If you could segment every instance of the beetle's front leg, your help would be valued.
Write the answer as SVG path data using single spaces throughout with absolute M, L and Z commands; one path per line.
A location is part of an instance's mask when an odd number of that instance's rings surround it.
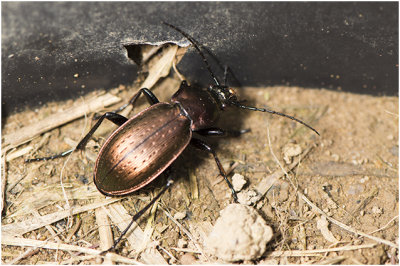
M 218 167 L 220 173 L 224 178 L 228 185 L 231 190 L 233 197 L 235 202 L 238 202 L 238 198 L 236 193 L 230 181 L 228 180 L 227 175 L 220 161 L 215 152 L 208 144 L 201 140 L 200 139 L 192 138 L 190 144 L 191 144 L 197 148 L 210 153 L 212 154 L 215 160 Z

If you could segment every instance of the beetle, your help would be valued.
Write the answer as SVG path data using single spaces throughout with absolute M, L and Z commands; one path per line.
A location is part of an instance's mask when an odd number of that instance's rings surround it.
M 234 131 L 224 130 L 214 126 L 220 115 L 222 110 L 230 106 L 255 111 L 266 112 L 286 117 L 304 125 L 319 135 L 318 131 L 299 119 L 282 113 L 267 109 L 243 105 L 239 102 L 233 89 L 221 84 L 213 72 L 204 54 L 195 40 L 189 35 L 174 25 L 164 22 L 163 23 L 181 34 L 188 39 L 201 57 L 215 83 L 207 88 L 199 88 L 188 84 L 185 80 L 181 82 L 179 89 L 171 98 L 170 102 L 160 102 L 150 90 L 142 88 L 130 99 L 129 104 L 134 105 L 136 101 L 141 95 L 145 96 L 150 106 L 129 119 L 114 112 L 107 112 L 100 117 L 96 123 L 75 148 L 53 156 L 26 160 L 26 162 L 55 159 L 66 156 L 76 150 L 83 150 L 92 136 L 105 118 L 119 126 L 107 139 L 100 150 L 95 164 L 94 175 L 94 183 L 101 193 L 111 196 L 120 196 L 129 194 L 142 188 L 157 178 L 160 174 L 169 170 L 170 166 L 189 144 L 212 154 L 220 172 L 229 186 L 235 201 L 237 201 L 237 196 L 214 150 L 204 141 L 195 137 L 193 133 L 205 136 L 237 136 L 250 130 Z M 172 185 L 173 180 L 168 178 L 167 183 L 157 195 L 141 210 L 133 216 L 131 222 L 114 243 L 112 247 L 104 252 L 110 251 L 114 249 L 133 223 Z

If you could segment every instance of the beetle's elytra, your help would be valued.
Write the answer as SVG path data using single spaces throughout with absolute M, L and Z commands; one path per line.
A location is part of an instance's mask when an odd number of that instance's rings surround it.
M 179 32 L 190 41 L 202 58 L 215 83 L 207 88 L 199 88 L 188 85 L 186 81 L 182 81 L 179 89 L 171 98 L 170 103 L 160 103 L 155 95 L 144 87 L 131 98 L 130 104 L 134 105 L 139 96 L 144 94 L 151 106 L 132 117 L 128 119 L 114 112 L 108 112 L 101 116 L 97 122 L 89 132 L 79 143 L 76 148 L 50 157 L 26 160 L 28 162 L 52 159 L 66 156 L 76 150 L 84 149 L 88 141 L 105 118 L 119 126 L 104 143 L 99 153 L 95 166 L 94 181 L 98 189 L 104 194 L 113 196 L 118 195 L 125 195 L 142 188 L 168 169 L 173 161 L 179 156 L 186 147 L 190 144 L 197 148 L 212 154 L 217 164 L 220 173 L 226 181 L 232 192 L 233 198 L 237 202 L 237 196 L 214 150 L 204 141 L 196 138 L 195 134 L 207 136 L 223 136 L 232 135 L 236 136 L 248 131 L 232 131 L 216 128 L 215 124 L 222 110 L 229 106 L 233 106 L 254 111 L 268 112 L 289 118 L 302 124 L 319 134 L 315 129 L 298 119 L 282 113 L 267 109 L 248 106 L 241 104 L 238 100 L 233 90 L 220 83 L 218 79 L 213 73 L 205 56 L 193 38 L 178 28 L 168 23 L 164 24 Z M 108 251 L 114 249 L 133 222 L 139 218 L 167 189 L 173 183 L 170 179 L 158 195 L 132 218 L 130 225 L 126 228 Z
M 122 195 L 130 193 L 139 189 L 149 183 L 166 169 L 184 149 L 189 144 L 192 134 L 190 127 L 191 123 L 189 119 L 183 115 L 178 104 L 158 103 L 144 110 L 127 121 L 124 125 L 119 128 L 107 139 L 99 153 L 95 168 L 95 176 L 94 181 L 97 187 L 102 193 L 110 195 Z

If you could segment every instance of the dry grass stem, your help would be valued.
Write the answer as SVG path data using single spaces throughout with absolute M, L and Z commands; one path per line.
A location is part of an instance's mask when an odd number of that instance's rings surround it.
M 173 217 L 168 211 L 163 208 L 161 208 L 163 211 L 171 221 L 175 223 L 189 238 L 192 241 L 194 245 L 199 251 L 198 253 L 202 254 L 207 260 L 207 261 L 209 260 L 207 255 L 204 252 L 201 247 L 197 240 L 194 237 L 187 229 L 174 218 Z
M 84 253 L 94 255 L 99 255 L 100 251 L 94 249 L 77 246 L 73 245 L 58 243 L 51 242 L 47 241 L 43 241 L 31 239 L 28 239 L 20 237 L 14 237 L 7 235 L 3 235 L 1 240 L 3 245 L 19 246 L 23 247 L 25 246 L 39 248 L 51 249 L 68 251 L 72 251 Z
M 202 253 L 198 250 L 191 249 L 187 248 L 181 248 L 173 247 L 170 249 L 173 249 L 179 252 L 192 253 L 196 253 L 200 254 Z
M 113 203 L 120 200 L 120 198 L 114 198 L 112 199 L 107 199 L 103 201 L 72 208 L 72 211 L 69 210 L 65 210 L 56 212 L 41 216 L 39 219 L 34 217 L 28 220 L 20 222 L 8 224 L 2 226 L 2 237 L 9 235 L 10 236 L 14 236 L 21 235 L 58 221 L 62 219 L 67 218 L 70 214 L 74 215 L 79 213 L 88 211 L 106 205 Z
M 387 224 L 380 228 L 369 233 L 370 234 L 371 234 L 384 230 L 388 227 L 389 227 L 390 224 L 395 220 L 399 218 L 399 215 L 398 215 L 394 217 L 388 222 L 387 223 Z
M 154 222 L 155 214 L 158 206 L 159 198 L 153 205 L 150 210 L 150 212 L 148 216 L 147 217 L 146 226 L 144 230 L 144 235 L 145 237 L 141 240 L 141 244 L 140 247 L 137 252 L 140 252 L 146 248 L 150 241 L 153 233 L 154 231 Z
M 108 206 L 106 209 L 108 215 L 111 219 L 114 224 L 118 227 L 120 231 L 123 231 L 128 225 L 132 218 L 128 213 L 124 207 L 119 203 Z M 131 228 L 127 233 L 126 237 L 131 247 L 131 249 L 136 251 L 140 249 L 140 245 L 145 236 L 141 228 L 134 222 Z M 141 258 L 147 263 L 152 264 L 167 264 L 167 263 L 161 254 L 157 250 L 153 248 L 148 248 L 141 254 Z
M 274 251 L 268 254 L 268 256 L 276 257 L 295 256 L 315 256 L 316 254 L 323 253 L 335 252 L 344 251 L 348 251 L 362 249 L 374 248 L 376 245 L 375 243 L 371 243 L 369 244 L 349 246 L 348 246 L 333 248 L 321 249 L 309 250 L 299 251 L 301 250 L 283 251 Z
M 199 197 L 199 192 L 198 187 L 197 176 L 195 174 L 194 170 L 190 169 L 189 172 L 189 177 L 191 197 L 193 199 L 198 199 Z
M 42 241 L 22 238 L 20 237 L 2 236 L 1 240 L 3 245 L 20 246 L 22 247 L 27 246 L 38 248 L 52 249 L 59 250 L 76 252 L 94 255 L 93 259 L 94 258 L 100 255 L 100 251 L 94 249 L 88 248 L 72 245 L 67 244 L 55 243 L 47 241 Z M 105 257 L 113 261 L 118 262 L 137 265 L 142 263 L 113 253 L 108 253 Z
M 172 62 L 173 62 L 178 50 L 178 46 L 174 45 L 167 47 L 163 52 L 163 54 L 154 65 L 150 67 L 149 71 L 149 74 L 146 79 L 141 86 L 143 88 L 152 88 L 160 78 L 165 77 L 168 75 L 172 66 Z
M 32 146 L 28 146 L 23 148 L 9 153 L 6 157 L 6 162 L 10 162 L 10 161 L 20 157 L 28 153 L 33 150 L 33 148 Z
M 398 249 L 398 245 L 384 239 L 372 236 L 358 230 L 357 230 L 330 217 L 307 198 L 303 193 L 298 190 L 291 180 L 291 179 L 288 174 L 279 161 L 273 152 L 269 133 L 269 128 L 267 124 L 267 136 L 270 149 L 271 153 L 276 161 L 277 163 L 285 174 L 290 182 L 290 183 L 297 192 L 298 196 L 302 199 L 315 211 L 321 215 L 323 215 L 328 220 L 332 223 L 344 229 L 357 235 L 359 235 L 370 239 L 375 241 Z
M 95 209 L 96 222 L 98 226 L 100 242 L 100 250 L 106 250 L 110 248 L 113 244 L 113 237 L 110 225 L 107 214 L 103 207 Z M 112 264 L 112 262 L 110 258 L 106 257 L 104 260 L 103 264 Z
M 82 223 L 82 220 L 78 217 L 76 217 L 76 220 L 74 225 L 71 229 L 66 238 L 65 241 L 66 242 L 68 243 L 76 233 L 79 229 Z
M 306 157 L 313 148 L 313 146 L 309 146 L 300 156 L 300 157 L 288 166 L 287 170 L 282 167 L 281 169 L 277 170 L 273 173 L 267 177 L 261 180 L 255 188 L 256 191 L 261 195 L 265 195 L 275 182 L 285 175 L 288 171 L 292 171 L 300 162 L 300 161 Z M 272 152 L 272 147 L 271 149 L 271 154 Z
M 31 256 L 35 254 L 39 251 L 39 248 L 28 248 L 27 250 L 17 257 L 10 262 L 8 263 L 11 265 L 17 264 L 20 260 L 24 259 Z
M 330 221 L 332 223 L 340 227 L 345 230 L 355 234 L 355 235 L 359 235 L 370 239 L 375 241 L 398 249 L 399 248 L 397 244 L 391 242 L 381 238 L 373 236 L 370 235 L 353 228 L 334 219 L 330 217 L 313 203 L 302 193 L 299 191 L 297 191 L 299 197 L 303 199 L 309 206 L 313 208 L 313 210 L 322 215 L 326 217 L 326 219 Z
M 94 97 L 85 101 L 85 104 L 78 102 L 68 109 L 58 113 L 49 116 L 41 121 L 35 122 L 18 130 L 18 134 L 13 133 L 4 136 L 4 140 L 3 147 L 7 146 L 16 147 L 22 144 L 27 142 L 37 136 L 52 129 L 56 128 L 64 124 L 74 120 L 83 116 L 88 113 L 96 112 L 104 108 L 104 107 L 112 105 L 121 101 L 121 99 L 107 92 L 106 94 Z

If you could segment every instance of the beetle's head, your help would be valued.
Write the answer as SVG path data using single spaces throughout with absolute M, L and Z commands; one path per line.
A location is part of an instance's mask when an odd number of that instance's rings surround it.
M 228 105 L 234 105 L 238 102 L 237 99 L 236 93 L 233 89 L 226 86 L 216 85 L 211 85 L 209 89 L 212 94 L 218 99 L 222 109 L 226 107 Z

